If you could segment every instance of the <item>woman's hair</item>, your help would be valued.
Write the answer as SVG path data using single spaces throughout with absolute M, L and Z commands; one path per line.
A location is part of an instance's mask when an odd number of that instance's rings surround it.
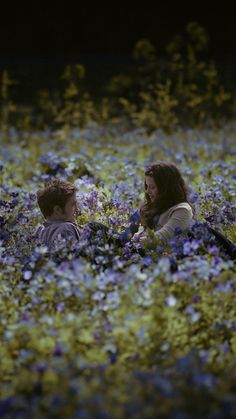
M 151 202 L 149 195 L 145 192 L 145 201 L 140 210 L 141 222 L 144 227 L 154 228 L 154 217 L 161 214 L 171 207 L 182 202 L 188 202 L 193 209 L 192 205 L 188 201 L 188 196 L 189 190 L 178 168 L 172 163 L 160 161 L 158 163 L 151 166 L 145 171 L 145 176 L 149 176 L 153 178 L 157 188 L 157 196 L 154 202 Z M 145 191 L 147 190 L 146 180 L 145 182 Z
M 47 182 L 43 189 L 37 191 L 37 201 L 40 209 L 44 217 L 50 216 L 53 212 L 54 208 L 56 205 L 60 206 L 63 211 L 67 202 L 69 197 L 73 195 L 77 190 L 76 186 L 69 182 L 54 178 Z

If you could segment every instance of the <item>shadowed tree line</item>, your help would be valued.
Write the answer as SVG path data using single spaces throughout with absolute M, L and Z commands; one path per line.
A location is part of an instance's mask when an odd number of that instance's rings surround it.
M 1 130 L 7 133 L 11 125 L 21 128 L 40 127 L 84 127 L 92 121 L 96 124 L 111 122 L 115 123 L 124 118 L 129 126 L 134 127 L 144 126 L 150 131 L 160 128 L 167 130 L 175 129 L 179 125 L 198 126 L 216 124 L 220 125 L 235 117 L 236 106 L 235 95 L 235 84 L 229 67 L 225 73 L 223 66 L 219 66 L 210 58 L 209 45 L 209 37 L 205 29 L 195 22 L 190 22 L 181 35 L 176 35 L 165 47 L 165 56 L 160 57 L 154 45 L 146 38 L 141 39 L 134 45 L 131 57 L 113 55 L 106 61 L 104 56 L 91 57 L 87 68 L 81 59 L 80 63 L 70 62 L 56 72 L 57 62 L 52 66 L 36 62 L 26 72 L 27 62 L 22 69 L 17 81 L 8 70 L 1 70 Z M 41 74 L 45 83 L 43 87 L 41 78 L 35 79 L 32 73 Z

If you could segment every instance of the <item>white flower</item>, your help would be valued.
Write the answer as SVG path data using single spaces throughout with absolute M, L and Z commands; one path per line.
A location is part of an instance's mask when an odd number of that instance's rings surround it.
M 28 270 L 24 272 L 23 276 L 25 280 L 29 280 L 32 276 L 32 272 Z
M 167 297 L 166 300 L 167 305 L 171 307 L 175 306 L 177 302 L 176 298 L 172 295 L 171 295 Z

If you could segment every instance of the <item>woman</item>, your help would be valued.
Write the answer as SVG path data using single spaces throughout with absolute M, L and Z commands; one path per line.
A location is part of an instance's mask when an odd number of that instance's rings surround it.
M 145 171 L 145 202 L 141 207 L 139 213 L 141 226 L 138 232 L 134 234 L 132 241 L 139 241 L 143 244 L 150 242 L 149 233 L 153 229 L 153 236 L 160 245 L 167 245 L 174 235 L 176 227 L 182 230 L 188 228 L 193 216 L 193 207 L 188 201 L 188 188 L 178 168 L 172 163 L 160 161 L 158 163 L 151 166 Z
M 149 167 L 145 172 L 145 201 L 141 208 L 132 215 L 129 220 L 131 225 L 122 233 L 111 232 L 108 240 L 119 246 L 124 246 L 124 244 L 129 242 L 132 247 L 133 243 L 138 242 L 142 245 L 152 245 L 154 240 L 155 247 L 159 244 L 162 246 L 168 245 L 175 234 L 175 230 L 183 230 L 188 229 L 192 220 L 194 213 L 194 208 L 188 200 L 188 195 L 189 189 L 177 167 L 172 163 L 160 161 Z M 231 259 L 236 259 L 236 248 L 235 244 L 231 242 L 221 233 L 206 225 L 204 228 L 211 233 L 212 237 L 216 244 L 222 247 Z M 104 233 L 105 242 L 107 240 L 107 234 L 109 228 L 99 223 L 89 223 L 89 227 L 94 227 L 95 234 L 101 229 Z M 145 251 L 143 247 L 134 246 L 134 250 L 136 249 L 141 255 L 145 255 Z M 194 237 L 194 233 L 189 231 L 187 233 L 190 239 Z

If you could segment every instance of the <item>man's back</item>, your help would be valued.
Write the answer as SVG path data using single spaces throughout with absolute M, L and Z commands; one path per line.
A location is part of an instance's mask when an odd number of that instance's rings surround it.
M 57 220 L 55 221 L 47 221 L 43 223 L 43 225 L 38 228 L 36 232 L 35 238 L 48 247 L 49 251 L 53 249 L 58 240 L 59 236 L 60 237 L 67 240 L 65 241 L 71 240 L 76 243 L 79 243 L 80 237 L 80 232 L 78 228 L 74 223 L 66 221 Z

